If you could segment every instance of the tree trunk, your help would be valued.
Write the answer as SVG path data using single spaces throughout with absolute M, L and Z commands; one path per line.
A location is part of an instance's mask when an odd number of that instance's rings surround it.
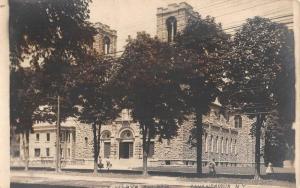
M 97 130 L 96 124 L 94 123 L 92 124 L 93 134 L 93 147 L 94 151 L 93 149 L 94 153 L 94 169 L 93 173 L 96 174 L 98 170 L 98 157 L 99 153 L 98 148 Z
M 25 171 L 28 171 L 29 165 L 29 132 L 27 129 L 24 134 L 23 141 L 24 139 L 24 153 L 25 167 Z
M 97 137 L 98 141 L 97 139 L 98 148 L 98 157 L 100 154 L 100 148 L 101 144 L 100 146 L 101 132 L 101 125 L 102 124 L 98 125 L 98 136 L 97 134 L 98 138 Z
M 261 129 L 261 116 L 259 113 L 257 116 L 255 131 L 255 140 L 256 138 L 255 147 L 255 170 L 254 179 L 259 180 L 261 178 L 260 169 L 260 145 Z
M 149 129 L 146 125 L 145 128 L 143 131 L 143 140 L 142 138 L 143 142 L 143 175 L 146 176 L 148 175 L 147 162 L 148 157 L 148 153 L 149 147 L 147 138 L 148 140 L 149 138 Z
M 197 113 L 196 116 L 196 142 L 197 158 L 197 169 L 196 173 L 199 175 L 203 174 L 202 173 L 202 136 L 203 132 L 202 119 L 202 115 L 201 113 Z

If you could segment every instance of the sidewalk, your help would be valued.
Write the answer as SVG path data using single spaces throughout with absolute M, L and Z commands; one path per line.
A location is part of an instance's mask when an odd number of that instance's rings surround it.
M 174 177 L 156 176 L 152 176 L 144 177 L 140 175 L 113 175 L 105 174 L 107 175 L 99 174 L 95 175 L 91 173 L 67 173 L 63 172 L 58 174 L 54 172 L 28 171 L 29 172 L 21 171 L 11 171 L 11 182 L 18 183 L 45 184 L 50 185 L 55 182 L 61 182 L 62 185 L 67 185 L 76 187 L 75 185 L 79 183 L 82 185 L 89 185 L 91 187 L 99 186 L 99 184 L 105 182 L 112 187 L 118 185 L 119 188 L 122 184 L 131 185 L 136 185 L 132 187 L 142 187 L 153 186 L 159 187 L 163 185 L 169 185 L 167 187 L 208 187 L 206 188 L 212 187 L 221 188 L 219 187 L 234 188 L 257 188 L 266 187 L 270 188 L 289 187 L 295 187 L 295 184 L 277 185 L 266 185 L 262 182 L 260 182 L 256 185 L 251 185 L 251 181 L 247 183 L 238 183 L 233 179 L 227 179 L 227 182 L 220 182 L 218 177 L 214 179 L 212 178 L 182 178 Z

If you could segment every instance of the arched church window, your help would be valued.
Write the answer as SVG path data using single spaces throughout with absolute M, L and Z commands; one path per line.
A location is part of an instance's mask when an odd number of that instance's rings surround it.
M 122 132 L 120 137 L 122 138 L 120 139 L 133 139 L 133 135 L 131 131 L 130 130 L 126 130 Z
M 235 126 L 235 128 L 242 128 L 242 119 L 240 115 L 236 115 L 234 118 Z
M 237 154 L 237 140 L 235 140 L 234 143 L 234 154 Z
M 216 153 L 219 153 L 219 139 L 217 135 L 216 140 Z
M 111 135 L 112 134 L 108 131 L 104 131 L 102 134 L 102 139 L 110 139 Z
M 104 54 L 109 54 L 110 52 L 110 41 L 109 37 L 105 36 L 103 42 L 103 48 Z
M 176 18 L 172 16 L 173 17 L 169 17 L 166 21 L 167 28 L 168 38 L 168 42 L 173 42 L 177 31 L 177 22 Z
M 224 153 L 224 145 L 223 136 L 221 139 L 221 153 Z
M 205 136 L 205 152 L 208 152 L 208 137 L 207 139 L 208 135 L 206 133 Z
M 226 149 L 225 147 L 226 151 L 225 149 L 226 154 L 228 154 L 229 148 L 228 142 L 228 138 L 226 138 L 226 143 L 225 141 L 226 145 L 225 144 Z
M 214 140 L 212 134 L 211 137 L 211 152 L 214 152 Z

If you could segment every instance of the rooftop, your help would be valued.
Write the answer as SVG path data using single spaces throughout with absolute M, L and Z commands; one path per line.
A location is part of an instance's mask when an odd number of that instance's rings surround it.
M 95 22 L 97 23 L 94 23 L 94 27 L 97 29 L 99 29 L 103 31 L 111 34 L 116 36 L 117 35 L 117 31 L 110 28 L 111 27 L 107 25 L 99 22 Z

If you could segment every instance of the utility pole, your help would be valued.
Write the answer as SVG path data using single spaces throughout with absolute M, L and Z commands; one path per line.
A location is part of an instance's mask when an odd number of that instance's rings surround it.
M 57 117 L 56 134 L 56 172 L 61 172 L 61 158 L 60 153 L 61 155 L 60 150 L 61 150 L 60 143 L 60 97 L 58 94 L 57 101 Z

